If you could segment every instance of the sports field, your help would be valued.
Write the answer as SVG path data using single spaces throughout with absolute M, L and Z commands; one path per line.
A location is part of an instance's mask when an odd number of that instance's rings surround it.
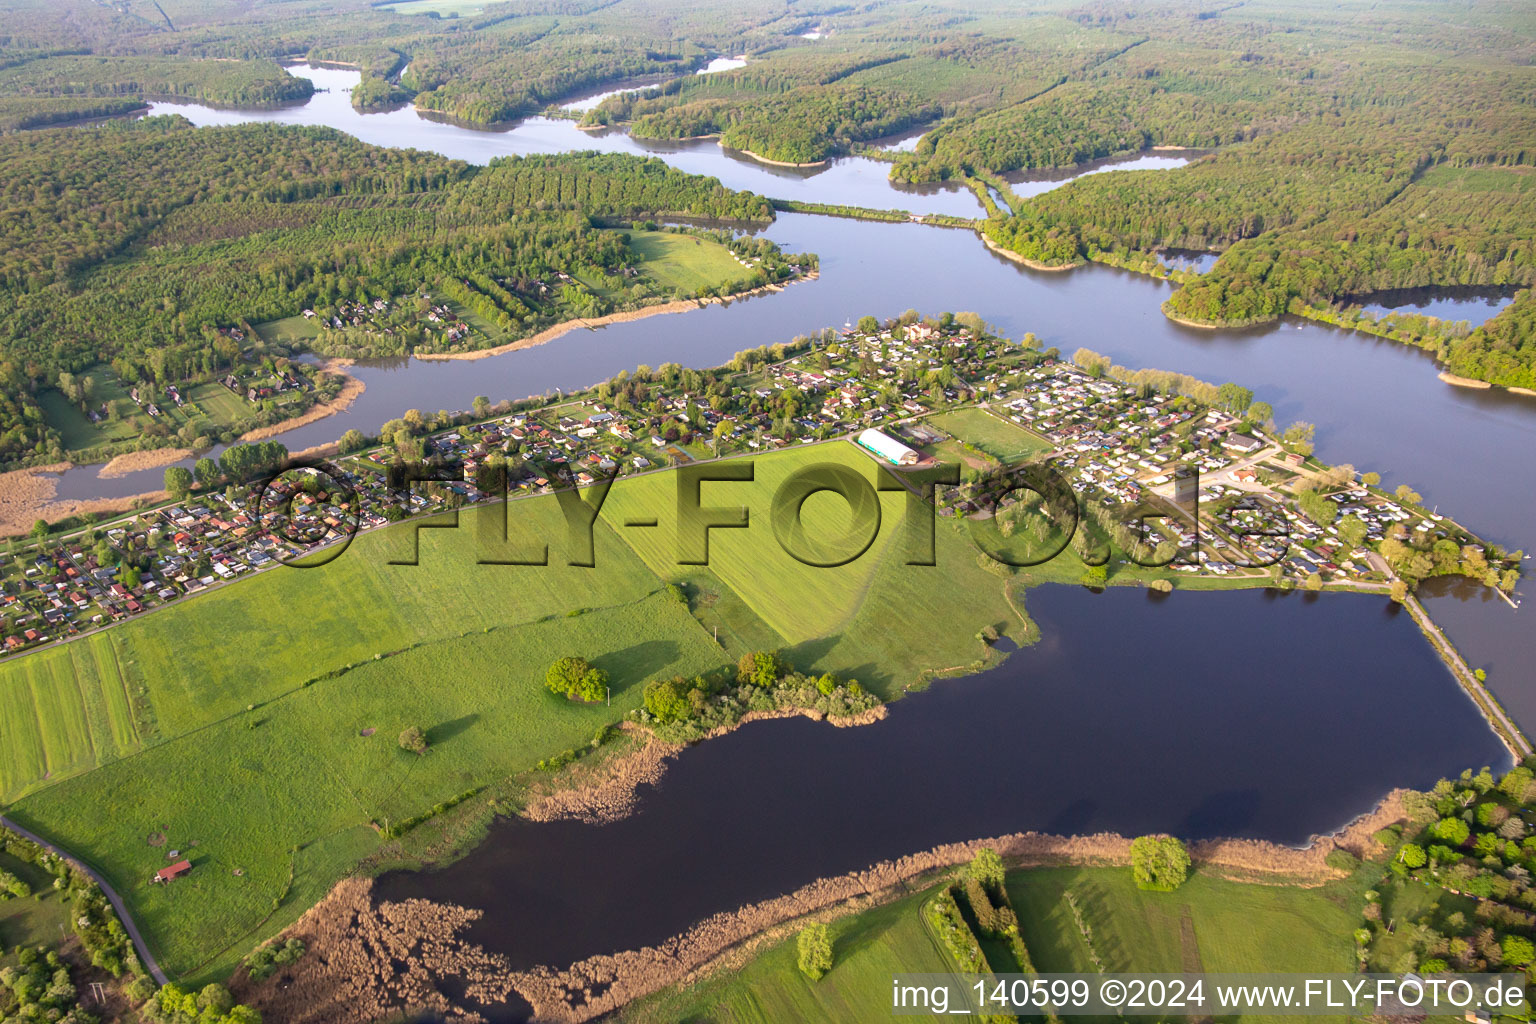
M 1043 439 L 1005 419 L 979 408 L 965 408 L 929 417 L 928 423 L 961 440 L 968 442 L 985 453 L 1005 462 L 1011 462 L 1037 452 L 1050 450 L 1051 445 Z

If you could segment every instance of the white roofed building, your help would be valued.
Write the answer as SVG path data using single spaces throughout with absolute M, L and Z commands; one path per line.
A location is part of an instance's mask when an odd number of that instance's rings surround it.
M 920 460 L 919 453 L 886 434 L 876 429 L 866 429 L 857 436 L 856 443 L 876 456 L 897 466 L 907 466 L 916 465 Z

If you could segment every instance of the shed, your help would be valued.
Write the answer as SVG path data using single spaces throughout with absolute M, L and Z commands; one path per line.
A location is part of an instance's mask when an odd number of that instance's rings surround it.
M 173 879 L 190 872 L 192 866 L 190 860 L 185 859 L 160 870 L 156 873 L 154 881 L 165 884 Z

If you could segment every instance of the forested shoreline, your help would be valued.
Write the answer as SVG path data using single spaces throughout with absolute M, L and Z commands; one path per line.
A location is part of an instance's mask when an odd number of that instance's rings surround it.
M 0 462 L 57 461 L 65 449 L 38 400 L 65 375 L 151 384 L 157 393 L 178 381 L 209 379 L 244 349 L 247 359 L 276 354 L 250 325 L 318 309 L 338 319 L 338 310 L 407 298 L 413 324 L 445 299 L 475 318 L 481 329 L 455 337 L 389 321 L 374 339 L 351 338 L 341 350 L 318 339 L 308 347 L 348 355 L 449 351 L 525 336 L 562 320 L 695 296 L 636 276 L 643 259 L 611 225 L 674 215 L 713 221 L 767 222 L 774 216 L 768 200 L 672 169 L 655 159 L 586 154 L 500 159 L 482 169 L 439 156 L 374 148 L 332 130 L 257 124 L 197 130 L 177 117 L 48 130 L 0 137 L 0 201 L 19 211 L 0 231 L 6 258 L 0 268 Z M 739 273 L 741 290 L 784 278 L 789 264 L 769 242 L 732 242 L 757 262 Z

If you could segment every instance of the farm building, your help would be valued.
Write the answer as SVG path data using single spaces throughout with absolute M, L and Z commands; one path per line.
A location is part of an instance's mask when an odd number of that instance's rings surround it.
M 866 429 L 857 436 L 856 443 L 873 454 L 895 465 L 902 466 L 916 465 L 920 458 L 918 453 L 895 439 L 876 429 Z
M 190 871 L 192 866 L 189 860 L 184 859 L 158 871 L 153 881 L 161 883 L 165 883 Z

